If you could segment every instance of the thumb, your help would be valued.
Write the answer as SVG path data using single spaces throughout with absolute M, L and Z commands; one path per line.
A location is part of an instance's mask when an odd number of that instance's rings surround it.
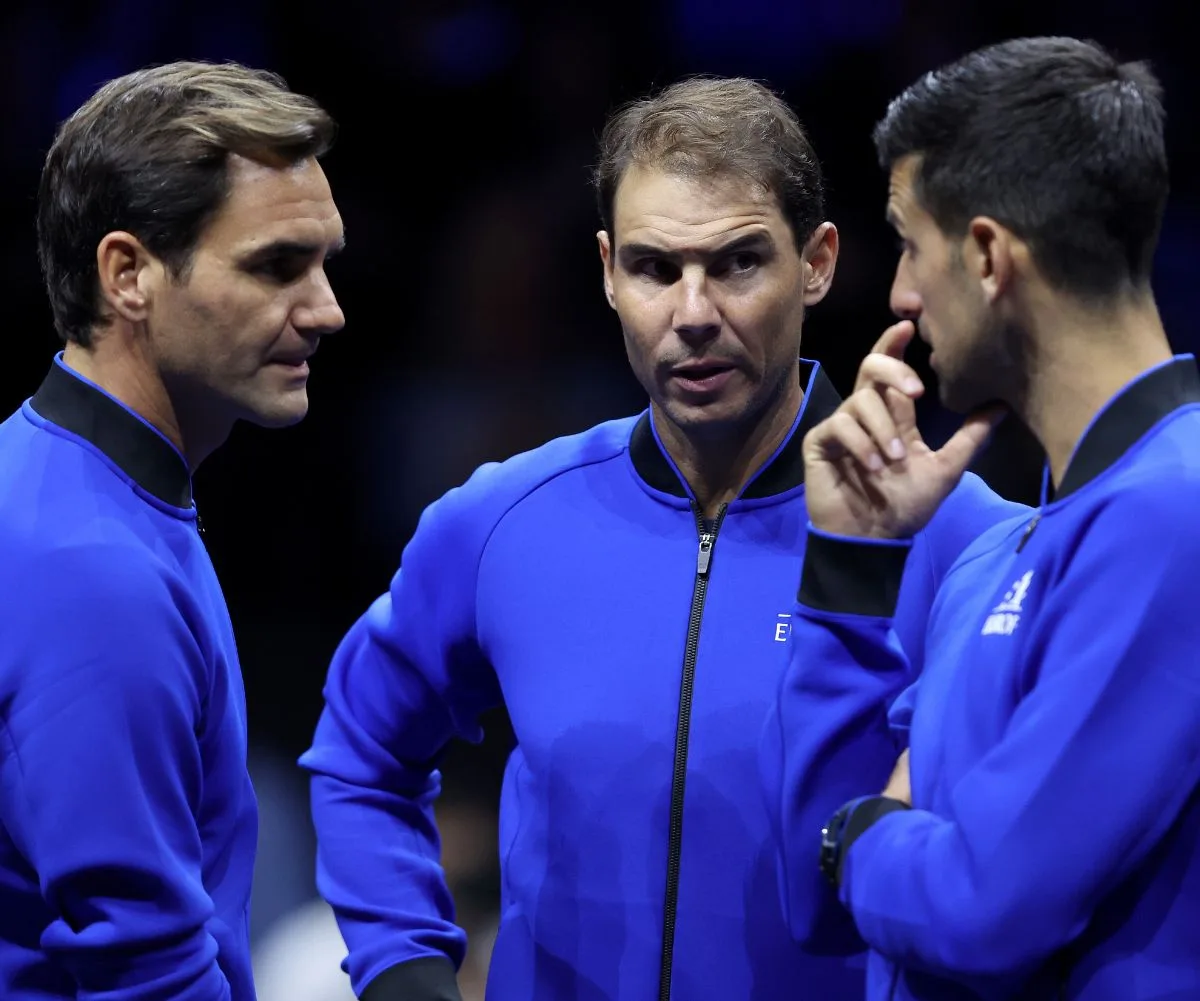
M 937 453 L 947 471 L 956 478 L 961 476 L 987 440 L 994 429 L 1008 413 L 1007 408 L 999 404 L 994 404 L 976 411 L 969 415 L 959 429 L 943 446 Z

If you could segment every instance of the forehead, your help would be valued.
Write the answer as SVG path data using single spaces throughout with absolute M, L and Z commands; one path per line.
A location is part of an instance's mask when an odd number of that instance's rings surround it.
M 925 214 L 917 196 L 915 188 L 920 161 L 917 155 L 909 154 L 896 161 L 891 170 L 889 179 L 888 216 L 894 221 L 916 222 Z
M 342 237 L 342 223 L 323 169 L 315 159 L 309 158 L 284 167 L 269 166 L 232 154 L 229 160 L 229 189 L 227 198 L 205 231 L 200 243 L 218 246 L 252 247 L 282 240 L 320 245 L 337 243 Z
M 757 229 L 766 229 L 782 243 L 791 232 L 774 193 L 746 178 L 731 173 L 704 177 L 691 177 L 653 167 L 633 165 L 623 175 L 614 195 L 613 223 L 619 243 L 651 239 L 675 249 L 721 240 Z

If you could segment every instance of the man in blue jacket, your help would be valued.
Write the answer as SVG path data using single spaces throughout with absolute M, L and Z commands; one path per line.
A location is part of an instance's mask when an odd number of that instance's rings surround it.
M 736 80 L 689 80 L 617 112 L 603 132 L 597 176 L 604 289 L 621 322 L 631 364 L 651 400 L 649 410 L 485 467 L 425 511 L 388 591 L 354 625 L 336 652 L 313 745 L 301 761 L 311 772 L 321 891 L 334 908 L 349 949 L 347 965 L 355 990 L 370 1001 L 456 999 L 455 968 L 465 949 L 439 863 L 432 804 L 438 790 L 437 757 L 451 738 L 479 739 L 479 713 L 503 700 L 518 738 L 504 777 L 500 823 L 502 906 L 487 990 L 492 1000 L 790 998 L 801 983 L 825 998 L 862 992 L 861 964 L 806 955 L 792 942 L 780 908 L 768 822 L 756 774 L 757 737 L 781 673 L 805 519 L 801 445 L 805 432 L 840 402 L 819 367 L 798 360 L 803 316 L 830 288 L 838 249 L 836 228 L 824 219 L 821 173 L 800 123 L 781 100 L 756 83 Z M 968 540 L 1013 511 L 976 480 L 967 480 L 931 525 L 912 564 L 903 636 L 918 660 L 930 594 Z
M 892 174 L 888 214 L 904 243 L 891 298 L 903 321 L 883 345 L 893 349 L 918 327 L 931 346 L 942 399 L 970 416 L 945 449 L 931 453 L 916 430 L 911 397 L 893 387 L 913 374 L 893 358 L 887 386 L 866 388 L 810 433 L 805 448 L 809 531 L 795 623 L 794 654 L 763 749 L 768 792 L 782 826 L 786 896 L 796 932 L 830 952 L 870 948 L 867 996 L 871 1001 L 1000 998 L 1118 1001 L 1200 997 L 1200 620 L 1193 607 L 1200 550 L 1200 379 L 1192 356 L 1173 357 L 1150 288 L 1151 262 L 1168 190 L 1160 87 L 1143 63 L 1121 64 L 1094 43 L 1038 37 L 991 46 L 924 77 L 894 101 L 874 134 L 881 161 Z M 906 598 L 899 580 L 925 526 L 935 524 L 971 453 L 998 412 L 996 401 L 1027 424 L 1049 456 L 1041 508 L 989 530 L 963 553 L 934 598 L 920 681 L 893 708 L 894 744 L 883 711 L 911 680 L 909 661 L 896 639 Z M 837 893 L 816 888 L 817 858 Z M 908 743 L 886 788 L 887 760 Z M 834 911 L 839 897 L 853 924 Z
M 129 74 L 106 84 L 62 125 L 47 156 L 38 197 L 38 245 L 55 324 L 65 344 L 35 395 L 0 425 L 0 995 L 7 1001 L 253 1001 L 248 914 L 258 812 L 246 767 L 246 706 L 228 610 L 202 541 L 191 486 L 192 472 L 242 418 L 270 427 L 295 423 L 307 413 L 307 356 L 344 321 L 324 272 L 324 257 L 342 242 L 342 225 L 318 159 L 334 140 L 334 122 L 313 100 L 290 92 L 276 76 L 232 64 L 175 63 Z

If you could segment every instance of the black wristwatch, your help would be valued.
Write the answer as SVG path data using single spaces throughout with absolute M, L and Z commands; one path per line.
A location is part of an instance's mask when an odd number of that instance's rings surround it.
M 896 811 L 910 809 L 909 805 L 899 800 L 881 796 L 864 796 L 849 801 L 834 814 L 822 830 L 819 858 L 819 869 L 835 887 L 839 887 L 842 880 L 845 856 L 851 844 L 883 816 Z

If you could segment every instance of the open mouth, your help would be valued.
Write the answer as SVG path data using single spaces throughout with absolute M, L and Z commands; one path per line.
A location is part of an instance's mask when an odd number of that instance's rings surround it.
M 710 392 L 723 386 L 734 371 L 733 366 L 726 364 L 713 364 L 709 365 L 697 365 L 678 368 L 672 373 L 673 377 L 682 388 L 696 392 Z

